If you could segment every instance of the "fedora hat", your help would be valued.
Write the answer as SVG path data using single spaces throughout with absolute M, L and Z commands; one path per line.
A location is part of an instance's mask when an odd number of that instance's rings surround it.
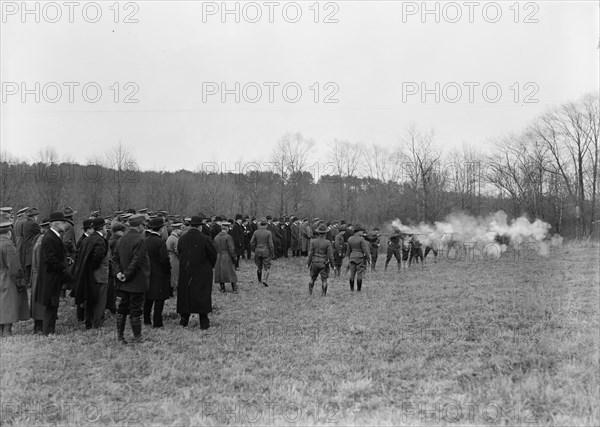
M 149 220 L 148 224 L 148 228 L 152 229 L 153 230 L 157 230 L 161 228 L 165 225 L 164 218 L 162 217 L 154 217 Z
M 88 228 L 92 227 L 94 219 L 92 218 L 87 218 L 83 220 L 82 227 L 83 230 L 87 230 Z
M 92 226 L 95 230 L 99 230 L 106 225 L 106 220 L 103 218 L 94 218 L 92 222 Z
M 198 215 L 195 215 L 190 218 L 190 226 L 195 227 L 202 225 L 203 218 L 202 217 Z
M 65 217 L 64 212 L 60 211 L 56 211 L 58 212 L 54 212 L 50 213 L 50 215 L 48 219 L 50 223 L 60 221 L 67 222 L 73 225 L 73 222 L 69 219 Z
M 317 228 L 316 232 L 319 234 L 326 234 L 328 231 L 327 227 L 323 224 L 322 224 Z
M 361 231 L 365 231 L 365 228 L 360 224 L 358 223 L 354 225 L 353 230 L 356 232 Z
M 39 210 L 37 208 L 33 207 L 27 210 L 27 216 L 32 216 L 39 215 Z

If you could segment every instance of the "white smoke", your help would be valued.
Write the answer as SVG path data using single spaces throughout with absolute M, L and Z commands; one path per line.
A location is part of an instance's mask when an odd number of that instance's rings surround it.
M 407 234 L 414 234 L 417 239 L 426 245 L 442 245 L 454 242 L 462 243 L 477 244 L 484 246 L 489 243 L 500 242 L 499 247 L 502 253 L 508 249 L 507 244 L 516 246 L 535 243 L 539 253 L 544 256 L 548 256 L 550 246 L 561 246 L 563 237 L 556 235 L 549 240 L 548 235 L 551 225 L 539 219 L 530 222 L 526 217 L 520 217 L 508 222 L 507 214 L 503 211 L 499 211 L 486 217 L 475 217 L 462 213 L 449 215 L 442 221 L 431 224 L 421 223 L 417 225 L 405 225 L 398 219 L 391 222 L 391 228 Z

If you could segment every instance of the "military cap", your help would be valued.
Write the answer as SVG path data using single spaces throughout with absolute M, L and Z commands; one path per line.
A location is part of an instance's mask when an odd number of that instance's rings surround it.
M 124 214 L 124 211 L 120 210 L 116 211 L 114 211 L 114 216 L 118 216 Z
M 136 214 L 136 213 L 135 209 L 129 208 L 130 209 L 126 209 L 125 213 L 127 213 Z
M 116 233 L 116 232 L 120 231 L 124 231 L 126 230 L 126 226 L 124 224 L 117 222 L 111 226 L 112 231 Z
M 168 212 L 164 210 L 161 210 L 157 211 L 157 214 L 160 216 L 167 216 L 168 214 Z
M 100 213 L 100 211 L 93 211 L 90 213 L 90 217 L 93 218 L 99 217 Z
M 129 219 L 129 223 L 131 227 L 136 227 L 138 226 L 146 223 L 146 219 L 145 215 L 141 214 L 135 214 L 137 215 L 132 215 Z
M 12 207 L 1 207 L 0 210 L 0 212 L 5 213 L 11 213 L 13 209 Z
M 12 227 L 13 224 L 12 221 L 7 220 L 4 220 L 0 221 L 0 230 L 4 230 Z
M 172 224 L 171 223 L 171 227 L 175 229 L 181 228 L 180 227 L 184 224 L 181 222 L 176 222 Z
M 322 224 L 317 228 L 316 232 L 319 234 L 326 234 L 328 231 L 327 227 L 323 224 Z
M 27 210 L 27 216 L 32 216 L 39 215 L 39 210 L 37 208 L 33 207 Z
M 40 222 L 40 227 L 48 227 L 50 224 L 49 217 L 45 217 L 44 219 L 43 217 L 41 224 Z
M 120 219 L 124 221 L 127 221 L 132 215 L 133 217 L 133 214 L 129 212 L 128 212 L 126 213 L 125 213 L 121 215 L 120 214 Z
M 78 211 L 74 211 L 71 207 L 68 206 L 64 208 L 64 213 L 65 217 L 69 218 L 74 216 L 77 212 Z
M 139 214 L 144 214 L 148 213 L 148 208 L 143 208 L 141 209 L 140 209 L 136 212 Z
M 30 207 L 25 207 L 23 208 L 18 211 L 17 210 L 17 215 L 19 215 L 25 213 L 29 208 Z

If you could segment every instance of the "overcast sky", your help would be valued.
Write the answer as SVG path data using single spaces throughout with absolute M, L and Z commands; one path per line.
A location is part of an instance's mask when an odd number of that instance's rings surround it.
M 222 2 L 163 1 L 122 2 L 117 9 L 109 2 L 96 4 L 82 1 L 71 9 L 63 3 L 27 3 L 31 13 L 24 14 L 20 2 L 2 2 L 1 55 L 2 90 L 1 149 L 19 158 L 33 160 L 40 148 L 52 146 L 60 153 L 82 163 L 105 152 L 120 141 L 130 148 L 141 169 L 197 170 L 203 162 L 266 161 L 279 138 L 288 131 L 299 131 L 316 142 L 313 161 L 324 157 L 335 138 L 358 143 L 394 146 L 410 123 L 437 131 L 436 141 L 446 149 L 466 143 L 480 146 L 497 137 L 520 129 L 546 109 L 599 90 L 599 3 L 588 1 L 514 2 L 476 2 L 472 7 L 464 2 L 426 2 L 431 13 L 423 14 L 422 2 L 382 1 L 291 2 L 227 2 L 233 13 L 223 15 Z M 231 91 L 222 98 L 222 88 Z M 430 90 L 423 99 L 422 89 Z

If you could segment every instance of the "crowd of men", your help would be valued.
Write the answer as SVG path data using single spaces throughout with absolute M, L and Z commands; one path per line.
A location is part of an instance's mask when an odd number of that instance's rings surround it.
M 308 290 L 311 295 L 317 278 L 321 277 L 322 297 L 327 295 L 327 280 L 332 269 L 335 277 L 340 277 L 343 260 L 347 256 L 350 290 L 360 292 L 364 273 L 369 266 L 375 272 L 381 236 L 377 227 L 369 233 L 359 224 L 348 224 L 344 221 L 328 223 L 318 218 L 312 220 L 290 216 L 279 218 L 266 217 L 260 220 L 239 214 L 228 220 L 223 216 L 207 216 L 201 213 L 190 217 L 171 216 L 165 211 L 152 212 L 147 209 L 119 211 L 105 218 L 96 210 L 82 221 L 81 231 L 76 230 L 73 219 L 77 212 L 68 206 L 40 220 L 40 213 L 36 207 L 26 207 L 13 214 L 12 208 L 1 208 L 0 235 L 0 335 L 11 335 L 13 322 L 34 319 L 34 334 L 50 335 L 55 333 L 60 299 L 72 297 L 77 308 L 77 318 L 89 329 L 102 327 L 106 310 L 116 314 L 117 336 L 121 342 L 126 343 L 124 332 L 128 316 L 135 343 L 142 340 L 142 323 L 157 328 L 163 327 L 163 309 L 165 300 L 176 295 L 181 327 L 187 327 L 191 314 L 198 313 L 201 330 L 210 326 L 208 315 L 212 310 L 212 283 L 220 284 L 220 292 L 226 292 L 225 283 L 231 283 L 232 291 L 237 294 L 237 272 L 241 259 L 254 257 L 258 282 L 268 288 L 272 260 L 282 257 L 306 257 L 310 275 Z M 423 259 L 421 244 L 415 239 L 396 231 L 388 239 L 385 269 L 394 256 L 400 269 L 402 262 Z

